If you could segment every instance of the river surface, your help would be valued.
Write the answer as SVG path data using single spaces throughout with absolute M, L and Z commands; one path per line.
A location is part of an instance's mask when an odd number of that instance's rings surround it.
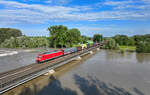
M 0 73 L 3 72 L 4 72 L 18 68 L 23 66 L 27 66 L 27 65 L 35 63 L 36 56 L 40 53 L 42 53 L 46 51 L 52 51 L 55 49 L 22 49 L 18 50 L 12 49 L 0 49 Z
M 126 52 L 122 54 L 117 51 L 105 50 L 100 50 L 99 52 L 94 55 L 90 57 L 85 57 L 86 60 L 82 61 L 77 61 L 70 63 L 73 65 L 69 65 L 65 67 L 59 69 L 54 75 L 55 76 L 48 77 L 50 76 L 44 76 L 44 75 L 12 90 L 7 93 L 4 94 L 7 95 L 150 95 L 150 54 L 138 54 L 134 53 Z M 20 94 L 15 94 L 18 92 Z

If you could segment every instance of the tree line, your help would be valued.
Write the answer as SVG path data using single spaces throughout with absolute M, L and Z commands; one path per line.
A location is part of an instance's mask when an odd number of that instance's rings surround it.
M 6 39 L 1 45 L 2 48 L 45 48 L 49 47 L 49 42 L 47 38 L 45 37 L 33 37 L 21 36 L 19 37 L 15 37 L 17 38 L 13 37 L 9 38 L 11 39 Z
M 67 26 L 59 25 L 55 25 L 57 26 L 52 26 L 48 27 L 48 29 L 50 36 L 48 37 L 30 37 L 22 35 L 22 33 L 21 31 L 17 29 L 7 28 L 0 28 L 0 47 L 3 48 L 41 48 L 46 47 L 44 48 L 51 47 L 55 47 L 53 48 L 60 47 L 58 48 L 67 47 L 72 47 L 79 44 L 83 44 L 89 42 L 87 41 L 100 42 L 105 42 L 104 46 L 102 47 L 105 49 L 118 49 L 120 45 L 121 46 L 136 46 L 136 51 L 139 52 L 150 53 L 150 34 L 142 35 L 137 35 L 130 37 L 126 35 L 116 35 L 113 37 L 104 37 L 100 34 L 96 34 L 92 37 L 88 37 L 80 34 L 82 33 L 76 28 L 68 29 L 68 27 Z
M 41 48 L 46 47 L 44 48 L 51 47 L 57 48 L 67 47 L 71 47 L 75 45 L 80 44 L 87 43 L 88 40 L 93 40 L 91 39 L 93 38 L 82 35 L 81 35 L 80 31 L 76 28 L 69 29 L 65 26 L 61 25 L 55 25 L 57 26 L 52 26 L 48 27 L 48 29 L 50 36 L 48 37 L 30 37 L 23 35 L 22 35 L 21 31 L 17 29 L 7 28 L 0 28 L 0 34 L 1 32 L 0 39 L 0 47 L 3 48 Z
M 103 39 L 107 42 L 106 43 L 104 46 L 104 48 L 109 49 L 118 49 L 120 45 L 121 46 L 135 46 L 136 48 L 136 52 L 150 53 L 150 34 L 145 34 L 147 35 L 135 35 L 130 37 L 126 35 L 117 35 L 113 37 L 105 38 Z

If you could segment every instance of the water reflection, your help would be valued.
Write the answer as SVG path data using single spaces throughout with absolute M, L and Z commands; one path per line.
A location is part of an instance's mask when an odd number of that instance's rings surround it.
M 35 84 L 34 86 L 34 90 L 30 90 L 32 89 L 28 87 L 24 87 L 22 92 L 17 95 L 36 95 L 36 90 L 37 86 Z
M 88 79 L 80 76 L 76 74 L 74 76 L 75 85 L 76 84 L 82 93 L 84 95 L 134 95 L 134 94 L 128 91 L 123 88 L 112 85 L 112 83 L 106 83 L 96 78 L 91 77 L 93 76 L 88 76 Z M 53 79 L 53 81 L 48 83 L 48 85 L 44 87 L 39 91 L 38 92 L 38 88 L 37 86 L 39 85 L 35 85 L 34 84 L 33 89 L 32 89 L 28 87 L 24 87 L 22 92 L 17 95 L 80 95 L 74 90 L 69 89 L 71 88 L 66 88 L 62 86 L 62 83 L 58 80 L 54 78 L 49 78 L 52 79 Z M 138 89 L 136 88 L 134 88 L 133 91 L 135 93 L 138 95 L 146 95 Z M 11 95 L 16 95 L 12 93 L 11 93 Z
M 122 63 L 132 63 L 130 64 L 134 63 L 141 64 L 146 64 L 150 63 L 150 54 L 148 53 L 141 53 L 131 52 L 127 52 L 121 53 L 117 51 L 105 50 L 107 51 L 102 51 L 105 55 L 105 60 L 107 60 L 109 62 L 113 63 L 113 61 L 117 62 L 115 61 Z
M 136 56 L 137 61 L 142 64 L 142 63 L 146 63 L 146 64 L 150 63 L 150 54 L 148 53 L 137 53 Z
M 105 55 L 105 60 L 108 60 L 106 61 L 110 63 L 111 61 L 111 63 L 115 62 L 120 63 L 136 63 L 137 61 L 135 55 L 136 57 L 136 53 L 134 51 L 133 53 L 129 52 L 120 53 L 120 52 L 116 50 L 112 51 L 114 50 L 105 50 L 107 51 L 103 51 Z
M 56 79 L 57 80 L 53 80 L 53 82 L 49 83 L 49 85 L 43 88 L 37 95 L 51 95 L 49 94 L 54 95 L 77 95 L 76 91 L 70 90 L 72 89 L 62 87 L 62 85 L 60 81 Z
M 76 95 L 78 94 L 74 91 L 68 88 L 63 88 L 60 81 L 56 79 L 54 80 L 52 81 L 54 82 L 51 82 L 41 90 L 39 91 L 37 90 L 38 86 L 37 88 L 38 85 L 34 85 L 34 89 L 32 91 L 31 88 L 27 87 L 25 87 L 23 91 L 17 95 Z
M 132 93 L 128 91 L 123 88 L 122 88 L 115 86 L 110 83 L 108 84 L 104 82 L 97 79 L 92 78 L 94 77 L 89 76 L 89 79 L 85 79 L 85 78 L 78 75 L 74 75 L 75 82 L 83 93 L 85 95 L 133 95 Z M 135 87 L 133 91 L 138 95 L 146 95 L 138 89 L 136 88 Z
M 105 55 L 106 59 L 110 60 L 118 58 L 121 58 L 125 56 L 125 53 L 120 53 L 120 52 L 116 50 L 117 51 L 107 50 L 105 51 L 103 51 Z

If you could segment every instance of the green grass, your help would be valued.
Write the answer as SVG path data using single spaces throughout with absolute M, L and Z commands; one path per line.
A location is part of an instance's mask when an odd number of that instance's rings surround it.
M 134 46 L 119 46 L 119 49 L 122 51 L 136 51 L 136 47 Z
M 76 44 L 73 44 L 73 47 L 77 47 L 81 45 Z

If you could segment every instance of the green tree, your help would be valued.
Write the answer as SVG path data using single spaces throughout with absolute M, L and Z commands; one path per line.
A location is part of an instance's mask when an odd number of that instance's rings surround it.
M 104 37 L 100 34 L 95 34 L 93 38 L 93 41 L 96 42 L 101 42 L 103 38 Z
M 75 28 L 71 29 L 69 29 L 66 33 L 67 38 L 66 39 L 66 44 L 67 42 L 69 46 L 72 47 L 74 43 L 75 44 L 79 44 L 77 43 L 81 42 L 81 35 L 79 30 Z
M 117 36 L 113 37 L 115 39 L 116 43 L 120 44 L 118 45 L 123 45 L 130 46 L 131 44 L 131 46 L 135 45 L 135 43 L 134 38 L 126 36 L 127 35 L 115 35 Z
M 110 38 L 105 38 L 105 43 L 103 47 L 105 49 L 118 49 L 118 45 L 119 46 L 114 39 Z
M 134 46 L 135 45 L 135 41 L 134 41 L 133 37 L 129 37 L 131 38 L 128 38 L 128 42 L 127 45 L 130 46 Z
M 150 53 L 150 42 L 141 42 L 139 43 L 138 43 L 136 47 L 136 51 L 140 53 Z
M 80 42 L 81 42 L 81 35 L 79 30 L 75 28 L 71 29 L 69 29 L 65 26 L 60 25 L 56 26 L 52 26 L 48 28 L 48 29 L 50 33 L 50 35 L 51 45 L 56 48 L 58 46 L 65 47 L 63 46 L 68 47 L 72 47 L 74 43 L 75 44 L 76 44 Z
M 13 37 L 17 37 L 22 36 L 22 35 L 21 31 L 17 29 L 7 28 L 0 28 L 0 44 L 5 41 L 5 40 L 10 38 Z
M 54 41 L 52 42 L 54 47 L 56 48 L 57 45 L 60 45 L 62 48 L 64 46 L 66 39 L 66 33 L 68 30 L 68 28 L 67 27 L 62 25 L 57 25 L 59 26 L 52 26 L 48 28 L 48 29 L 50 33 L 51 41 Z
M 89 39 L 89 37 L 83 35 L 82 38 L 82 43 L 87 43 L 87 42 Z
M 142 42 L 149 42 L 150 40 L 150 34 L 145 34 L 147 35 L 137 35 L 133 36 L 133 38 L 135 41 L 135 45 L 137 45 Z

